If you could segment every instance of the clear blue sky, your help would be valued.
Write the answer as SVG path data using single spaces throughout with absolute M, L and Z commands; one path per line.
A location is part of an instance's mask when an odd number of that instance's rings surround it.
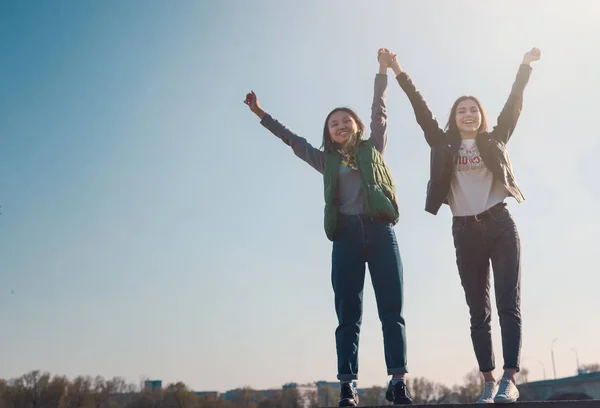
M 336 324 L 330 280 L 330 243 L 324 235 L 321 175 L 295 157 L 289 148 L 264 129 L 242 102 L 247 91 L 255 89 L 265 109 L 318 146 L 326 113 L 338 105 L 351 106 L 368 122 L 378 47 L 391 48 L 444 123 L 453 100 L 464 92 L 480 96 L 493 124 L 508 94 L 523 54 L 534 46 L 542 48 L 542 60 L 536 63 L 526 92 L 522 116 L 508 149 L 526 202 L 508 204 L 517 221 L 523 244 L 523 362 L 533 380 L 553 376 L 549 348 L 554 337 L 557 376 L 574 374 L 576 349 L 581 363 L 600 362 L 598 239 L 598 114 L 600 50 L 597 45 L 600 4 L 596 1 L 381 1 L 368 6 L 363 0 L 292 3 L 277 1 L 56 1 L 58 2 L 6 1 L 0 3 L 0 330 L 0 377 L 12 377 L 37 368 L 74 377 L 79 374 L 120 375 L 136 383 L 141 376 L 185 382 L 196 390 L 224 390 L 246 385 L 256 388 L 278 387 L 289 381 L 334 380 L 336 373 L 334 331 Z M 386 159 L 395 176 L 401 207 L 401 220 L 396 227 L 405 269 L 406 315 L 410 374 L 453 385 L 476 366 L 469 335 L 469 319 L 455 264 L 447 206 L 435 217 L 423 211 L 430 154 L 407 100 L 390 73 L 388 90 L 389 138 Z M 383 385 L 386 380 L 381 333 L 371 283 L 367 278 L 360 355 L 360 386 Z M 494 310 L 493 324 L 498 367 L 502 365 L 498 321 Z

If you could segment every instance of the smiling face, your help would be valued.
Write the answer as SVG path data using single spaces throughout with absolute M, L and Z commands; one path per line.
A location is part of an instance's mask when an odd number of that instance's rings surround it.
M 476 136 L 481 125 L 482 117 L 478 104 L 473 99 L 465 99 L 458 104 L 457 106 L 455 118 L 458 129 L 461 135 Z
M 339 145 L 344 146 L 355 137 L 358 131 L 358 125 L 350 113 L 343 110 L 339 110 L 330 115 L 327 124 L 331 140 Z
M 463 139 L 471 139 L 476 137 L 479 133 L 487 131 L 487 121 L 485 112 L 479 100 L 475 97 L 466 95 L 461 97 L 456 100 L 452 107 L 446 129 L 453 134 L 458 134 Z
M 323 138 L 321 147 L 326 152 L 334 152 L 339 149 L 350 150 L 362 137 L 366 130 L 365 126 L 358 115 L 352 109 L 345 107 L 337 107 L 330 112 L 326 117 L 323 129 Z

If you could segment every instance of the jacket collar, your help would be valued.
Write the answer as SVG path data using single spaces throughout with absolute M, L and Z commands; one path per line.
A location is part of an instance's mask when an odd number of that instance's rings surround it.
M 457 156 L 460 149 L 461 144 L 461 140 L 460 135 L 456 134 L 455 135 L 447 133 L 446 136 L 446 143 L 453 155 Z M 489 136 L 490 136 L 488 132 L 481 132 L 476 137 L 476 141 L 478 146 L 482 146 L 485 141 L 489 140 Z
M 448 147 L 453 155 L 457 156 L 461 145 L 461 140 L 460 135 L 456 134 L 448 133 L 446 135 L 447 148 Z

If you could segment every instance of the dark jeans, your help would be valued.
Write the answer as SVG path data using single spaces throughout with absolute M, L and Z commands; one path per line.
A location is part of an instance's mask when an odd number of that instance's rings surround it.
M 358 351 L 363 305 L 363 292 L 365 276 L 365 264 L 368 264 L 375 293 L 379 317 L 382 324 L 387 374 L 406 373 L 406 348 L 405 325 L 403 314 L 403 273 L 402 264 L 394 231 L 390 223 L 373 220 L 366 216 L 348 215 L 340 214 L 332 251 L 332 281 L 335 297 L 335 306 L 338 319 L 338 326 L 335 332 L 338 363 L 338 380 L 354 380 L 358 378 Z
M 456 260 L 467 303 L 470 311 L 471 337 L 479 368 L 483 372 L 495 370 L 495 359 L 492 345 L 491 332 L 490 271 L 490 259 L 493 268 L 496 303 L 500 322 L 504 364 L 503 369 L 519 369 L 521 342 L 520 285 L 521 275 L 521 252 L 519 235 L 514 221 L 504 203 L 491 208 L 482 220 L 464 219 L 467 217 L 453 217 L 452 229 L 456 254 Z

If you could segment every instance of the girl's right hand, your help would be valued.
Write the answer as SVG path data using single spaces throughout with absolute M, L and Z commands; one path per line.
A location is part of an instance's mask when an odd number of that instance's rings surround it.
M 247 94 L 244 103 L 249 106 L 250 110 L 254 113 L 260 118 L 262 119 L 265 113 L 260 106 L 258 98 L 254 91 L 252 90 L 251 92 Z

